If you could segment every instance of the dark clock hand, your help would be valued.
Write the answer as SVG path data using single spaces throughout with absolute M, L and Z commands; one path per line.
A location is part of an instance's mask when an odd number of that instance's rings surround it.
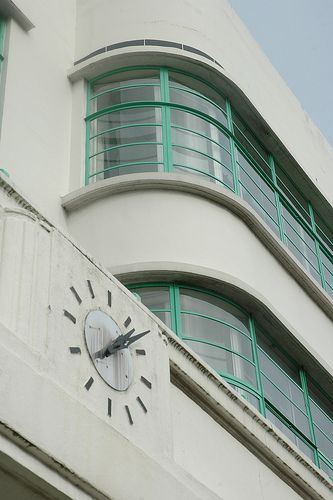
M 133 329 L 126 333 L 127 334 L 122 334 L 112 341 L 106 346 L 94 354 L 94 359 L 98 358 L 102 359 L 109 356 L 115 352 L 122 349 L 126 348 L 137 340 L 150 332 L 150 330 L 145 331 L 136 335 L 132 337 L 130 336 L 134 333 L 135 329 Z
M 148 331 L 145 331 L 132 337 L 128 340 L 127 345 L 128 346 L 135 342 L 136 341 L 140 338 L 144 336 L 150 332 L 150 330 L 146 330 Z
M 137 340 L 150 332 L 150 330 L 145 331 L 132 337 L 129 336 L 136 330 L 131 330 L 128 334 L 122 335 L 121 335 L 107 347 L 105 354 L 106 357 L 119 350 L 126 348 Z

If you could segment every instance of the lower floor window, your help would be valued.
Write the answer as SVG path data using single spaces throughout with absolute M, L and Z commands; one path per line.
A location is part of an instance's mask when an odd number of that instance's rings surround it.
M 249 313 L 232 301 L 215 293 L 199 288 L 176 284 L 150 283 L 130 286 L 131 290 L 137 295 L 144 304 L 168 326 L 194 351 L 209 365 L 228 381 L 240 395 L 246 399 L 271 421 L 304 453 L 333 479 L 333 401 L 322 391 L 318 382 L 311 379 L 284 350 L 282 346 L 277 345 L 269 333 L 263 330 Z

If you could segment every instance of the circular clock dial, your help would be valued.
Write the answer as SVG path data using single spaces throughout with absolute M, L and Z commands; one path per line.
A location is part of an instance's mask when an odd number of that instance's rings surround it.
M 102 311 L 98 310 L 93 310 L 87 316 L 85 322 L 85 337 L 88 351 L 97 371 L 105 381 L 113 388 L 119 391 L 125 391 L 131 383 L 133 378 L 133 367 L 131 354 L 128 348 L 124 348 L 115 350 L 111 347 L 115 340 L 122 334 L 116 322 L 112 318 Z

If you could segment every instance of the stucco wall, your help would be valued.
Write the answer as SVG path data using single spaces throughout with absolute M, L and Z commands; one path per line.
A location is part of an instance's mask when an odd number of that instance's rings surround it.
M 71 86 L 66 73 L 73 63 L 74 55 L 75 0 L 49 1 L 38 0 L 32 1 L 22 0 L 16 3 L 32 21 L 36 27 L 26 32 L 13 19 L 8 22 L 6 28 L 6 45 L 9 51 L 5 53 L 5 69 L 1 75 L 5 80 L 5 88 L 1 129 L 0 168 L 4 168 L 9 172 L 10 177 L 44 214 L 59 224 L 64 224 L 63 212 L 59 203 L 59 196 L 68 191 L 71 117 L 72 98 L 71 93 Z

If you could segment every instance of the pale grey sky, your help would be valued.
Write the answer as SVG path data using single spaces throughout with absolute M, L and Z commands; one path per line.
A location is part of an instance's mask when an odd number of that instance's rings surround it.
M 231 5 L 247 27 L 303 106 L 313 120 L 333 147 L 333 0 L 229 0 Z

